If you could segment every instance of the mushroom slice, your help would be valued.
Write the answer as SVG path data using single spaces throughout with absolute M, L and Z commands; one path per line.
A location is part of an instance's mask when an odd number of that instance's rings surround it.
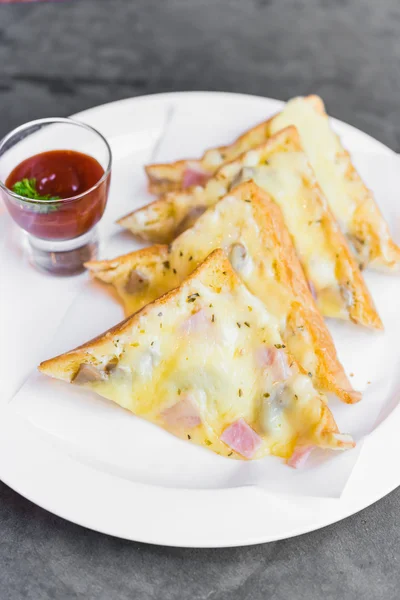
M 73 383 L 80 385 L 87 383 L 91 383 L 105 380 L 105 371 L 99 368 L 94 365 L 87 363 L 82 363 L 74 376 L 72 380 Z

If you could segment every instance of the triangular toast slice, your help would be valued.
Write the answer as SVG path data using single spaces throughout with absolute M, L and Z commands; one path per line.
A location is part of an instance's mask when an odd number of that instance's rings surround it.
M 279 322 L 281 335 L 289 351 L 306 372 L 311 373 L 316 388 L 324 392 L 332 392 L 345 402 L 352 403 L 360 399 L 361 395 L 353 390 L 338 359 L 331 336 L 315 304 L 278 206 L 272 202 L 268 195 L 251 181 L 240 185 L 204 213 L 193 226 L 180 235 L 170 246 L 157 245 L 106 261 L 95 261 L 85 264 L 95 277 L 114 286 L 123 302 L 126 315 L 130 315 L 158 297 L 176 287 L 202 262 L 213 249 L 222 248 L 229 258 L 234 269 L 248 289 L 264 303 L 269 311 Z
M 262 303 L 249 292 L 236 275 L 221 250 L 216 250 L 178 287 L 96 339 L 72 351 L 42 363 L 39 368 L 45 374 L 89 389 L 184 439 L 208 448 L 225 457 L 254 459 L 270 454 L 286 458 L 310 447 L 338 449 L 352 448 L 354 444 L 350 436 L 340 434 L 324 396 L 316 391 L 310 377 L 301 370 L 287 351 L 279 334 L 279 324 Z
M 315 95 L 295 98 L 289 101 L 281 112 L 246 132 L 230 145 L 206 151 L 200 160 L 183 160 L 168 164 L 150 165 L 146 167 L 149 180 L 149 189 L 156 194 L 181 189 L 190 185 L 205 185 L 206 181 L 224 164 L 238 158 L 241 154 L 259 146 L 280 130 L 292 124 L 298 129 L 303 146 L 320 185 L 330 205 L 332 211 L 348 239 L 360 265 L 379 269 L 398 268 L 400 261 L 400 251 L 391 238 L 388 227 L 382 216 L 371 192 L 365 185 L 352 163 L 350 155 L 343 147 L 339 138 L 331 128 L 322 99 Z
M 381 329 L 382 325 L 357 264 L 338 225 L 335 221 L 302 148 L 297 130 L 293 127 L 289 127 L 274 135 L 266 144 L 243 155 L 238 159 L 223 166 L 204 188 L 197 186 L 181 192 L 172 192 L 120 219 L 119 223 L 143 239 L 154 241 L 169 242 L 178 234 L 189 227 L 205 209 L 213 205 L 230 190 L 243 181 L 252 180 L 271 196 L 280 207 L 287 227 L 291 235 L 299 258 L 316 299 L 318 307 L 325 316 L 347 319 L 371 327 Z

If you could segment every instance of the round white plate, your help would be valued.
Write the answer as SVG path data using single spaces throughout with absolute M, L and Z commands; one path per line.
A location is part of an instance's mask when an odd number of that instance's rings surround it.
M 33 368 L 45 355 L 45 349 L 73 298 L 85 284 L 85 276 L 67 280 L 56 279 L 40 274 L 27 264 L 21 251 L 18 233 L 4 210 L 0 206 L 0 268 L 4 287 L 0 296 L 1 337 L 0 342 L 0 379 L 2 383 L 0 426 L 0 478 L 22 495 L 51 512 L 89 528 L 123 538 L 164 545 L 194 547 L 220 547 L 252 544 L 282 539 L 314 530 L 342 519 L 360 510 L 386 495 L 400 484 L 400 473 L 393 458 L 400 454 L 400 411 L 396 408 L 365 440 L 356 466 L 341 497 L 336 499 L 299 496 L 276 495 L 254 486 L 213 489 L 186 489 L 143 484 L 81 460 L 65 446 L 56 443 L 15 411 L 10 400 Z M 78 117 L 100 129 L 110 140 L 114 153 L 113 184 L 110 201 L 102 227 L 103 234 L 111 236 L 119 230 L 113 225 L 115 218 L 132 208 L 132 196 L 141 194 L 141 202 L 147 201 L 142 165 L 152 160 L 155 146 L 162 152 L 160 137 L 173 108 L 181 110 L 188 118 L 187 136 L 179 148 L 180 157 L 199 154 L 206 146 L 225 143 L 250 126 L 278 111 L 283 103 L 271 99 L 234 94 L 196 92 L 157 95 L 116 102 L 80 113 Z M 374 139 L 344 123 L 332 121 L 349 150 L 392 156 L 392 152 Z

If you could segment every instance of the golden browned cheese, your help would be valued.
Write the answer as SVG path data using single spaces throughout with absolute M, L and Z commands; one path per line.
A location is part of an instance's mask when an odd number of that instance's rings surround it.
M 269 454 L 289 459 L 295 449 L 313 446 L 335 449 L 351 448 L 354 444 L 350 436 L 340 434 L 324 396 L 314 388 L 313 378 L 303 372 L 288 352 L 280 335 L 279 323 L 260 300 L 253 296 L 240 281 L 221 250 L 216 250 L 178 287 L 104 334 L 76 349 L 40 364 L 40 371 L 50 376 L 89 389 L 182 438 L 229 458 L 260 458 Z M 240 441 L 228 433 L 232 427 L 246 434 Z
M 191 214 L 196 220 L 198 209 L 210 207 L 242 181 L 252 180 L 269 195 L 280 208 L 306 276 L 315 295 L 317 304 L 323 315 L 348 320 L 374 328 L 382 328 L 381 322 L 355 259 L 338 224 L 334 218 L 303 150 L 297 130 L 292 126 L 277 133 L 261 146 L 244 154 L 238 159 L 221 167 L 214 177 L 210 179 L 205 187 L 197 186 L 181 192 L 171 192 L 152 203 L 120 219 L 119 223 L 141 238 L 152 241 L 169 242 L 181 231 L 183 222 L 189 228 Z
M 278 320 L 281 335 L 290 351 L 306 373 L 312 373 L 317 389 L 335 394 L 344 401 L 352 403 L 360 399 L 360 394 L 353 390 L 338 359 L 332 339 L 322 317 L 315 304 L 278 206 L 257 186 L 252 182 L 239 185 L 231 193 L 205 212 L 192 227 L 183 233 L 169 246 L 158 245 L 106 261 L 93 261 L 86 265 L 96 278 L 114 286 L 125 307 L 126 316 L 132 314 L 164 293 L 178 286 L 207 256 L 213 249 L 223 248 L 234 269 L 250 291 L 263 301 L 268 310 Z
M 328 201 L 334 215 L 347 238 L 359 264 L 382 270 L 389 269 L 397 269 L 400 261 L 400 251 L 392 239 L 387 225 L 382 216 L 371 192 L 365 185 L 353 164 L 350 156 L 331 127 L 323 102 L 318 96 L 311 96 L 294 98 L 287 103 L 282 111 L 267 121 L 247 131 L 230 145 L 208 150 L 200 160 L 183 160 L 168 164 L 150 165 L 146 167 L 150 190 L 157 194 L 181 189 L 186 171 L 191 169 L 212 177 L 224 163 L 235 160 L 242 154 L 264 143 L 277 132 L 288 126 L 295 126 L 300 134 L 301 141 L 319 184 Z

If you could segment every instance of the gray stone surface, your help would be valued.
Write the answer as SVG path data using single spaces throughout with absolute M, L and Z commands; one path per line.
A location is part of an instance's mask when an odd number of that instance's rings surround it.
M 67 2 L 5 6 L 0 0 L 0 135 L 23 121 L 49 115 L 66 115 L 91 106 L 124 97 L 171 90 L 225 90 L 260 94 L 284 99 L 300 93 L 317 92 L 325 98 L 332 114 L 369 132 L 396 150 L 400 150 L 400 5 L 398 0 L 183 0 L 74 0 Z M 399 598 L 400 491 L 341 523 L 295 539 L 242 549 L 206 550 L 169 549 L 112 539 L 68 523 L 41 510 L 0 483 L 0 600 L 71 600 L 185 599 L 238 600 L 320 600 L 394 600 Z

